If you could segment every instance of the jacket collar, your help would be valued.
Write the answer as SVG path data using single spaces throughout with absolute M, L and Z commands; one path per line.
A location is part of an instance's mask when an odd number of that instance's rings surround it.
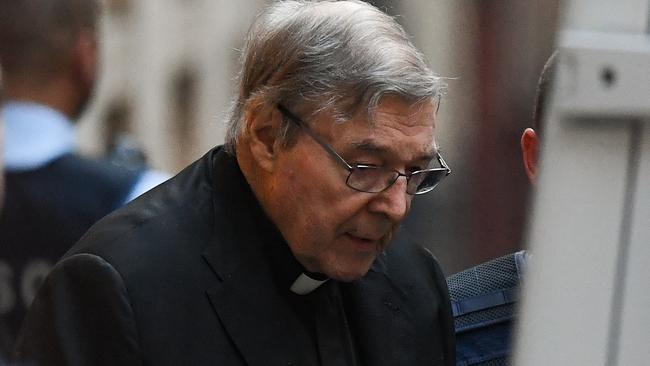
M 385 253 L 376 260 L 371 269 L 364 277 L 357 281 L 343 285 L 342 292 L 347 301 L 351 321 L 354 325 L 361 359 L 368 365 L 384 366 L 397 365 L 453 365 L 452 347 L 448 347 L 453 338 L 450 314 L 446 314 L 449 306 L 445 301 L 440 283 L 432 284 L 436 282 L 433 258 L 426 266 L 430 266 L 430 272 L 422 272 L 422 267 L 412 262 L 414 258 L 421 260 L 427 256 L 413 256 L 413 250 L 425 251 L 421 248 L 415 249 L 415 243 L 408 239 L 405 232 L 401 229 Z M 438 294 L 432 292 L 432 287 L 437 288 Z M 438 276 L 439 281 L 444 282 L 444 277 Z

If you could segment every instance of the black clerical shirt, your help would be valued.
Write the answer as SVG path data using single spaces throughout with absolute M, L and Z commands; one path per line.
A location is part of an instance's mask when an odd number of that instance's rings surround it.
M 304 268 L 295 258 L 284 240 L 275 227 L 271 226 L 268 220 L 260 217 L 259 223 L 263 231 L 263 236 L 267 239 L 263 249 L 269 260 L 274 282 L 283 294 L 282 299 L 286 302 L 284 305 L 294 313 L 311 341 L 307 342 L 313 349 L 307 353 L 312 354 L 318 360 L 314 363 L 324 366 L 356 366 L 361 364 L 355 344 L 353 334 L 345 309 L 345 302 L 341 294 L 339 281 L 329 280 L 306 294 L 297 294 L 290 289 L 299 276 L 306 274 L 312 278 L 317 277 L 307 272 Z

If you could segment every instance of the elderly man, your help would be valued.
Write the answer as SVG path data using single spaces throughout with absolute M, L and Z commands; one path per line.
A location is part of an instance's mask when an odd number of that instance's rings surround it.
M 453 323 L 445 280 L 433 256 L 397 230 L 415 195 L 429 192 L 450 172 L 434 141 L 437 104 L 444 84 L 431 72 L 402 29 L 393 19 L 362 1 L 321 2 L 285 1 L 272 4 L 253 24 L 244 47 L 239 89 L 229 123 L 226 146 L 215 148 L 171 180 L 97 223 L 61 261 L 47 278 L 28 315 L 17 346 L 20 359 L 41 364 L 100 365 L 450 365 L 454 363 Z
M 0 316 L 8 325 L 12 336 L 17 333 L 25 313 L 41 282 L 51 267 L 81 236 L 95 222 L 116 208 L 165 179 L 166 175 L 143 168 L 129 169 L 105 160 L 88 159 L 76 153 L 74 123 L 89 102 L 96 80 L 97 49 L 96 30 L 100 8 L 96 0 L 0 0 L 0 60 L 6 97 L 0 111 L 5 123 L 5 144 L 2 158 L 6 169 L 6 185 L 5 204 L 0 216 Z

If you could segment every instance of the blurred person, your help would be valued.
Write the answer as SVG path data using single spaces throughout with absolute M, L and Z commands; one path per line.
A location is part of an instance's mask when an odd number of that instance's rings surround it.
M 508 364 L 512 343 L 511 337 L 515 318 L 516 303 L 518 299 L 519 288 L 529 255 L 526 251 L 520 251 L 481 264 L 453 275 L 447 278 L 452 304 L 456 333 L 456 357 L 457 365 L 472 365 L 495 366 Z M 532 185 L 536 182 L 540 141 L 539 136 L 542 131 L 542 125 L 547 104 L 547 98 L 552 86 L 556 61 L 556 52 L 549 57 L 544 67 L 538 82 L 533 113 L 533 127 L 525 129 L 520 140 L 524 170 Z
M 165 175 L 142 167 L 126 170 L 107 161 L 84 158 L 76 153 L 74 124 L 89 101 L 95 84 L 98 56 L 96 28 L 101 9 L 99 3 L 93 0 L 0 0 L 0 64 L 3 75 L 5 97 L 0 112 L 5 124 L 4 164 L 6 171 L 5 203 L 0 219 L 0 317 L 5 320 L 12 338 L 17 332 L 25 312 L 44 277 L 52 266 L 81 236 L 95 221 L 163 180 Z
M 8 328 L 5 324 L 5 322 L 0 316 L 0 365 L 3 365 L 7 361 L 10 354 L 11 343 Z M 4 189 L 4 169 L 2 156 L 4 132 L 4 125 L 1 114 L 0 117 L 0 214 L 3 203 Z M 2 75 L 0 71 L 0 104 L 2 101 Z
M 4 164 L 3 160 L 4 142 L 4 124 L 1 113 L 0 116 L 0 212 L 1 214 L 1 209 L 3 205 L 4 191 Z M 0 72 L 0 106 L 3 99 L 2 76 L 1 69 Z
M 445 278 L 432 254 L 398 230 L 416 194 L 428 193 L 450 172 L 435 143 L 436 111 L 444 86 L 395 20 L 363 1 L 285 1 L 272 3 L 255 21 L 244 44 L 238 90 L 229 120 L 225 146 L 216 147 L 172 179 L 101 220 L 59 261 L 44 283 L 27 316 L 16 346 L 19 359 L 37 364 L 98 365 L 454 365 L 453 326 Z
M 4 190 L 4 164 L 3 160 L 4 140 L 4 124 L 1 113 L 0 116 L 0 213 L 3 204 Z M 3 98 L 2 79 L 2 74 L 0 69 L 0 106 Z

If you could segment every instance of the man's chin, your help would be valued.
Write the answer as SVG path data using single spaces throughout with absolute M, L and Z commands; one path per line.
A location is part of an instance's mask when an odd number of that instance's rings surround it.
M 366 272 L 361 274 L 359 273 L 352 274 L 348 273 L 342 274 L 337 274 L 333 276 L 330 276 L 330 278 L 341 282 L 352 282 L 361 279 L 368 272 L 366 271 Z
M 375 259 L 366 263 L 361 263 L 353 265 L 342 267 L 340 266 L 324 272 L 329 278 L 343 282 L 351 282 L 359 279 L 365 276 L 369 270 L 371 266 Z

